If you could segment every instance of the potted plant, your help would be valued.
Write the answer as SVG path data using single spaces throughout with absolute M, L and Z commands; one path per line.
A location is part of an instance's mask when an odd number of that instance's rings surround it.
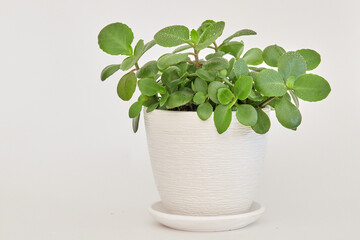
M 101 73 L 102 82 L 119 70 L 125 71 L 118 84 L 117 93 L 122 100 L 129 102 L 138 86 L 141 94 L 130 107 L 128 114 L 133 120 L 133 131 L 137 131 L 141 112 L 143 108 L 149 151 L 155 180 L 162 201 L 152 206 L 151 211 L 157 220 L 171 227 L 187 230 L 211 231 L 232 229 L 242 227 L 255 220 L 263 211 L 261 205 L 252 201 L 256 189 L 258 176 L 262 166 L 266 145 L 266 135 L 270 127 L 269 113 L 273 109 L 280 124 L 289 129 L 296 130 L 302 121 L 299 109 L 299 99 L 311 102 L 320 101 L 327 97 L 331 90 L 327 81 L 320 76 L 306 72 L 313 70 L 319 65 L 321 58 L 316 51 L 309 49 L 288 51 L 277 45 L 271 45 L 262 50 L 258 48 L 251 48 L 244 53 L 244 41 L 237 41 L 240 37 L 257 34 L 249 29 L 240 30 L 221 41 L 217 40 L 222 34 L 225 23 L 205 20 L 198 29 L 189 30 L 186 26 L 178 25 L 163 28 L 154 35 L 154 39 L 147 43 L 140 39 L 133 48 L 133 31 L 124 23 L 113 23 L 103 28 L 98 35 L 98 45 L 107 54 L 128 56 L 120 63 L 107 66 Z M 140 65 L 141 56 L 156 44 L 163 47 L 177 47 L 170 52 L 161 56 L 155 60 Z M 264 63 L 268 66 L 257 66 Z

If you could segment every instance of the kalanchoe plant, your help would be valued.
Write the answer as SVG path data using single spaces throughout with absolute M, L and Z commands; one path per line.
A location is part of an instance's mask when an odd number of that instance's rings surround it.
M 145 44 L 143 40 L 139 40 L 133 49 L 133 32 L 127 25 L 120 23 L 113 23 L 103 28 L 98 36 L 98 42 L 101 49 L 105 52 L 112 55 L 123 55 L 127 56 L 121 63 L 107 66 L 100 75 L 103 81 L 119 70 L 127 71 L 120 80 L 116 91 L 122 100 L 130 101 L 138 85 L 141 94 L 129 109 L 129 117 L 133 119 L 133 130 L 137 132 L 139 117 L 144 105 L 148 113 L 155 109 L 181 111 L 196 111 L 201 120 L 208 120 L 214 112 L 214 122 L 217 130 L 220 134 L 226 131 L 232 120 L 232 111 L 236 111 L 236 118 L 241 124 L 252 127 L 255 132 L 261 134 L 268 132 L 270 125 L 269 117 L 262 109 L 268 105 L 275 109 L 277 120 L 285 127 L 295 131 L 301 122 L 301 117 L 298 98 L 311 102 L 319 101 L 327 97 L 331 90 L 328 82 L 320 76 L 306 72 L 314 69 L 319 65 L 321 60 L 320 56 L 316 51 L 309 49 L 304 49 L 286 52 L 283 48 L 277 45 L 271 45 L 262 50 L 258 48 L 251 48 L 243 54 L 244 46 L 243 41 L 235 41 L 234 39 L 248 35 L 256 35 L 254 31 L 247 29 L 241 30 L 228 37 L 219 44 L 215 41 L 222 35 L 225 23 L 205 20 L 198 29 L 189 30 L 186 26 L 177 25 L 164 28 L 155 34 L 153 40 Z M 139 66 L 139 60 L 143 54 L 156 44 L 165 47 L 177 47 L 172 52 L 160 56 L 157 60 L 151 61 Z M 213 53 L 206 55 L 204 59 L 200 57 L 200 51 L 211 48 Z M 263 62 L 270 67 L 258 67 Z

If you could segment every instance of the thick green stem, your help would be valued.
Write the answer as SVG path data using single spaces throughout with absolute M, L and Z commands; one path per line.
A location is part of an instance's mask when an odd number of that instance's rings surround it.
M 229 103 L 228 107 L 229 109 L 232 108 L 233 105 L 237 104 L 237 99 L 238 101 L 237 97 L 234 96 L 233 100 Z
M 214 48 L 215 52 L 217 52 L 219 47 L 217 46 L 216 42 L 212 43 L 214 44 Z
M 194 49 L 195 64 L 197 70 L 198 69 L 200 68 L 199 57 L 199 51 Z
M 233 87 L 235 86 L 226 78 L 222 78 L 222 79 L 228 86 Z
M 136 61 L 135 66 L 136 70 L 140 69 L 139 68 L 139 66 L 137 62 Z
M 271 97 L 269 98 L 263 102 L 259 105 L 261 108 L 264 107 L 269 103 L 275 99 L 277 99 L 277 97 Z

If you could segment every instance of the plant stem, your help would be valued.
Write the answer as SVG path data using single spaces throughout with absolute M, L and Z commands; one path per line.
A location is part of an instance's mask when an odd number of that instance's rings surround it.
M 214 45 L 215 52 L 219 51 L 218 50 L 218 44 L 217 46 L 216 42 L 213 43 Z
M 228 86 L 233 87 L 235 86 L 226 78 L 222 78 L 222 79 Z
M 195 64 L 197 70 L 198 69 L 200 68 L 199 60 L 199 58 L 198 54 L 199 56 L 199 51 L 194 49 Z
M 261 108 L 264 107 L 269 103 L 275 99 L 277 99 L 277 97 L 271 97 L 269 98 L 263 102 L 259 105 Z
M 139 70 L 139 66 L 137 62 L 135 64 L 135 69 L 138 70 Z
M 232 108 L 233 105 L 237 104 L 237 98 L 234 96 L 233 100 L 229 103 L 228 107 L 229 109 Z

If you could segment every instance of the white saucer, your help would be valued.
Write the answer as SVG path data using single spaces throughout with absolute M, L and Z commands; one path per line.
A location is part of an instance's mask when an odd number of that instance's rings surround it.
M 156 220 L 160 223 L 168 227 L 175 229 L 187 231 L 202 231 L 206 232 L 219 231 L 227 231 L 242 228 L 256 221 L 265 211 L 265 207 L 254 201 L 248 212 L 233 215 L 213 216 L 193 216 L 179 215 L 168 213 L 163 207 L 161 202 L 155 202 L 149 207 L 149 211 L 152 216 Z

